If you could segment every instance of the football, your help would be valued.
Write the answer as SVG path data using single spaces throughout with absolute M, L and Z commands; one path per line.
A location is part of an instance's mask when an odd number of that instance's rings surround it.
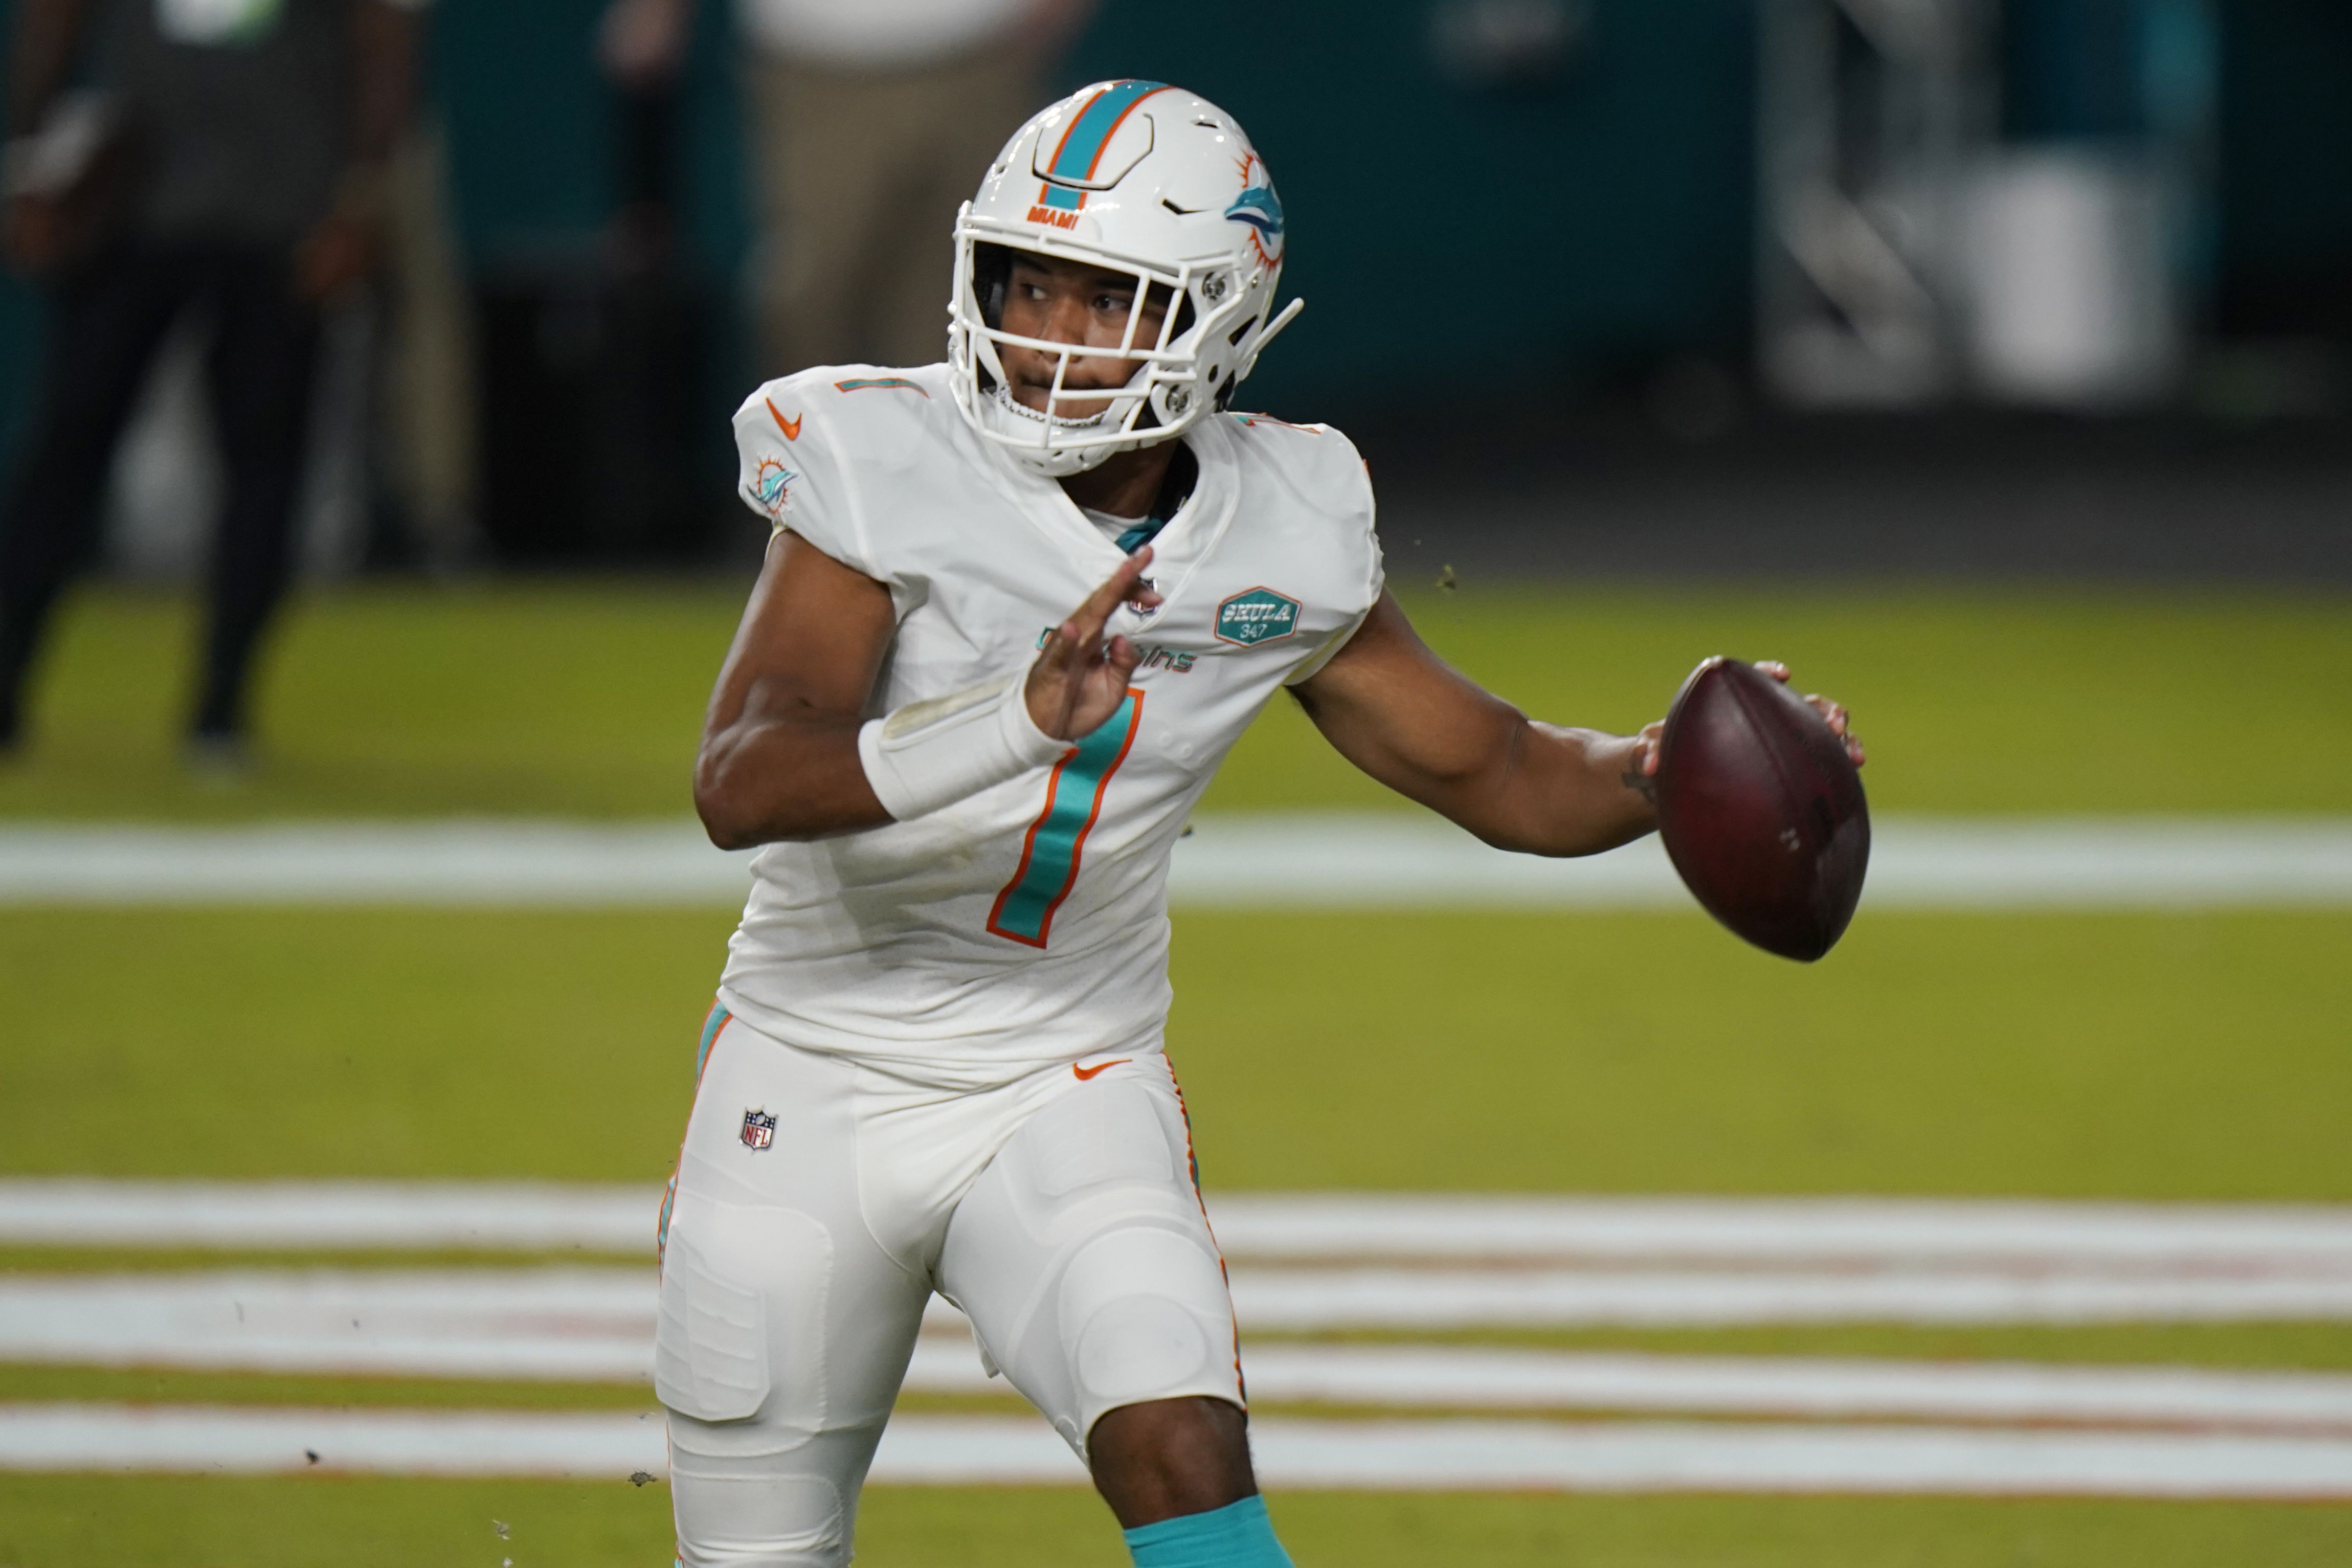
M 1678 873 L 1701 904 L 1734 933 L 1771 952 L 1806 963 L 1819 959 L 1836 943 L 1853 917 L 1864 883 L 1870 847 L 1869 814 L 1858 771 L 1827 722 L 1786 685 L 1747 662 L 1717 656 L 1701 663 L 1679 690 L 1666 719 L 1654 784 L 1662 839 Z

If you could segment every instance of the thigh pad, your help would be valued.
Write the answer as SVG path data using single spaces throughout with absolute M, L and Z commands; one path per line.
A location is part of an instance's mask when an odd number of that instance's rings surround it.
M 663 1270 L 655 1352 L 655 1391 L 666 1407 L 706 1422 L 740 1421 L 760 1414 L 775 1395 L 768 1425 L 810 1431 L 823 1426 L 826 1402 L 824 1331 L 834 1251 L 826 1228 L 806 1214 L 777 1205 L 734 1203 L 682 1191 L 672 1214 Z
M 1082 1458 L 1092 1424 L 1110 1408 L 1150 1400 L 1203 1394 L 1242 1404 L 1234 1322 L 1223 1268 L 1189 1174 L 1189 1139 L 1165 1063 L 1150 1057 L 1118 1075 L 1072 1086 L 1031 1116 L 967 1194 L 950 1226 L 940 1268 L 941 1289 L 967 1311 L 989 1361 L 1048 1416 Z

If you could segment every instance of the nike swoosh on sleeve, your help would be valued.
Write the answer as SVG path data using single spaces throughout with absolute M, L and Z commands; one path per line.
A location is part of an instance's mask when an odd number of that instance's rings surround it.
M 1092 1068 L 1083 1068 L 1073 1062 L 1071 1070 L 1080 1081 L 1087 1081 L 1110 1068 L 1128 1063 L 1132 1058 L 1119 1058 L 1112 1061 L 1101 1063 Z
M 801 430 L 804 416 L 787 420 L 775 406 L 772 400 L 763 398 L 763 402 L 769 409 L 778 426 L 788 441 L 796 441 Z

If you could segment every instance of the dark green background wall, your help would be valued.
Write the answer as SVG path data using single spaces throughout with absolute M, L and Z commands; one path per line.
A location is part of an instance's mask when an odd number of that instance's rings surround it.
M 1691 349 L 1738 354 L 1745 340 L 1750 249 L 1753 0 L 1597 0 L 1588 47 L 1559 81 L 1539 89 L 1492 94 L 1453 86 L 1430 64 L 1426 0 L 1198 0 L 1190 5 L 1111 0 L 1066 62 L 1068 83 L 1115 74 L 1156 77 L 1193 87 L 1238 114 L 1268 156 L 1293 220 L 1290 283 L 1310 307 L 1253 384 L 1257 401 L 1297 413 L 1571 382 Z M 436 10 L 433 75 L 452 136 L 458 211 L 476 263 L 587 245 L 612 204 L 613 110 L 591 59 L 591 34 L 604 0 L 441 0 Z M 2352 258 L 2352 183 L 2341 172 L 2352 129 L 2352 6 L 2336 0 L 2226 0 L 2221 274 L 2236 287 L 2263 289 L 2276 277 L 2336 276 Z M 732 286 L 745 257 L 728 0 L 704 0 L 679 161 L 694 252 L 712 279 Z M 0 431 L 16 426 L 34 334 L 28 300 L 13 285 L 0 292 Z
M 1066 64 L 1066 83 L 1123 74 L 1178 81 L 1239 115 L 1270 161 L 1292 221 L 1291 285 L 1310 306 L 1263 373 L 1262 396 L 1354 395 L 1383 375 L 1442 368 L 1449 377 L 1550 375 L 1621 354 L 1738 341 L 1746 301 L 1750 100 L 1747 0 L 1611 0 L 1599 7 L 1588 53 L 1559 83 L 1531 92 L 1480 93 L 1448 85 L 1428 62 L 1426 6 L 1387 2 L 1191 5 L 1176 27 L 1165 5 L 1112 0 Z M 586 35 L 600 0 L 451 0 L 441 24 L 441 81 L 457 146 L 462 211 L 478 255 L 541 243 L 591 226 L 610 199 L 594 152 L 609 144 L 607 109 L 585 67 Z M 718 276 L 734 276 L 743 251 L 727 9 L 705 8 L 693 79 L 687 180 L 698 251 Z

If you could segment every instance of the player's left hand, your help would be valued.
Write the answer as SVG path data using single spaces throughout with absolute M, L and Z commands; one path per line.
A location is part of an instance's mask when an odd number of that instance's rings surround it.
M 1818 713 L 1841 740 L 1850 759 L 1858 768 L 1866 762 L 1866 752 L 1851 727 L 1850 712 L 1845 706 L 1820 694 L 1807 693 L 1802 700 Z M 1637 777 L 1646 782 L 1657 773 L 1664 724 L 1662 720 L 1647 725 L 1637 734 L 1627 783 Z M 1772 660 L 1758 661 L 1756 668 L 1780 682 L 1789 683 L 1792 674 L 1785 664 Z M 1651 791 L 1638 784 L 1645 795 Z
M 1059 740 L 1078 740 L 1106 722 L 1125 698 L 1128 681 L 1139 659 L 1139 653 L 1125 636 L 1103 637 L 1109 616 L 1122 602 L 1147 610 L 1163 602 L 1143 575 L 1154 553 L 1149 545 L 1139 548 L 1050 635 L 1029 671 L 1024 693 L 1032 718 L 1045 734 Z

